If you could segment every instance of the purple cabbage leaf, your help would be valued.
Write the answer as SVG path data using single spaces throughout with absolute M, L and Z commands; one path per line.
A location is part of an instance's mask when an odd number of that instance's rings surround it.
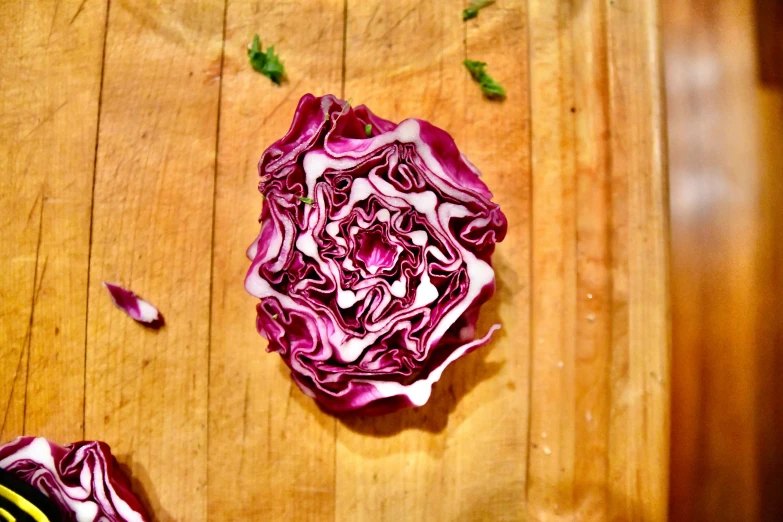
M 259 163 L 260 191 L 264 195 L 259 234 L 246 253 L 252 262 L 245 280 L 246 290 L 257 298 L 257 330 L 269 342 L 267 350 L 279 353 L 299 388 L 327 412 L 377 414 L 426 403 L 447 365 L 486 343 L 499 324 L 477 339 L 476 330 L 479 308 L 493 295 L 496 282 L 490 260 L 496 244 L 505 237 L 508 222 L 475 168 L 458 149 L 450 134 L 423 120 L 407 119 L 397 124 L 374 115 L 366 106 L 350 107 L 349 103 L 330 95 L 318 98 L 308 94 L 300 100 L 289 132 L 264 152 Z
M 117 462 L 106 443 L 97 441 L 86 441 L 60 446 L 41 437 L 21 437 L 0 447 L 0 468 L 40 491 L 56 504 L 64 522 L 146 522 L 150 520 L 144 508 L 131 490 L 130 483 L 120 470 Z
M 115 306 L 123 311 L 134 320 L 147 327 L 154 329 L 158 329 L 164 325 L 164 320 L 162 316 L 155 306 L 137 296 L 132 292 L 118 285 L 106 282 L 102 284 L 107 290 Z

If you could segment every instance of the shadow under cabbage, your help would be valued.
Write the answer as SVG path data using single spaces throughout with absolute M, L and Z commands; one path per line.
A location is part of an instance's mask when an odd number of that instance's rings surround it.
M 145 509 L 151 522 L 175 522 L 175 518 L 164 509 L 156 493 L 151 479 L 147 471 L 138 461 L 133 458 L 132 454 L 116 455 L 119 468 L 129 480 L 131 484 L 131 490 Z
M 425 405 L 417 408 L 408 408 L 384 415 L 371 417 L 355 415 L 344 415 L 336 417 L 344 426 L 355 432 L 368 435 L 384 437 L 394 436 L 406 430 L 415 429 L 432 433 L 440 433 L 448 426 L 450 417 L 461 400 L 480 383 L 497 375 L 505 363 L 501 361 L 486 361 L 487 355 L 496 341 L 494 338 L 490 343 L 458 360 L 446 369 L 439 382 L 434 385 L 431 398 Z

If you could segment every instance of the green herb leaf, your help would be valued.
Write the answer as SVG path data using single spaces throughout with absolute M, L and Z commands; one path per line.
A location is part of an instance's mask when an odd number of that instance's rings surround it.
M 366 124 L 365 127 L 365 132 L 367 137 L 371 137 L 372 135 L 372 125 L 370 124 Z
M 502 86 L 486 73 L 485 69 L 487 64 L 483 62 L 472 60 L 465 60 L 463 63 L 469 71 L 474 80 L 479 83 L 486 98 L 502 100 L 506 97 L 506 91 Z
M 477 17 L 479 10 L 490 5 L 494 3 L 494 0 L 473 0 L 466 9 L 463 10 L 462 15 L 464 21 Z
M 253 41 L 249 50 L 248 54 L 251 60 L 258 54 L 262 54 L 260 48 L 260 42 L 259 35 L 255 33 Z
M 481 77 L 486 74 L 485 70 L 486 62 L 482 62 L 474 60 L 470 60 L 466 59 L 463 63 L 476 81 L 480 81 Z
M 280 84 L 285 73 L 284 67 L 278 56 L 274 51 L 274 46 L 270 46 L 265 52 L 262 52 L 259 36 L 256 34 L 248 51 L 248 56 L 250 63 L 254 70 L 266 76 L 276 84 Z
M 274 320 L 277 320 L 278 318 L 278 314 L 275 314 L 270 317 Z
M 500 84 L 490 77 L 491 76 L 486 75 L 480 83 L 483 92 L 485 96 L 491 99 L 496 99 L 501 100 L 506 97 L 506 92 L 504 88 Z
M 274 53 L 274 46 L 270 46 L 267 50 L 266 55 L 266 61 L 262 73 L 270 78 L 275 84 L 280 84 L 284 74 L 284 65 L 279 61 L 279 56 Z
M 311 198 L 299 196 L 296 196 L 299 200 L 307 204 L 308 204 L 312 205 L 314 202 L 315 201 Z

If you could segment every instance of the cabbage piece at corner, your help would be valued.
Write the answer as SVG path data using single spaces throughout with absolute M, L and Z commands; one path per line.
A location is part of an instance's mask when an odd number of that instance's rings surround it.
M 475 168 L 459 151 L 451 135 L 423 120 L 409 119 L 397 124 L 374 115 L 365 105 L 354 108 L 333 96 L 317 97 L 307 94 L 300 101 L 289 132 L 265 151 L 259 163 L 259 190 L 264 196 L 260 233 L 247 252 L 252 262 L 245 281 L 247 291 L 261 300 L 257 307 L 257 329 L 269 342 L 269 351 L 279 352 L 301 390 L 329 412 L 377 414 L 426 403 L 433 387 L 449 364 L 486 343 L 499 324 L 481 338 L 474 337 L 479 308 L 494 294 L 494 273 L 490 263 L 495 244 L 504 238 L 508 222 Z
M 150 520 L 144 508 L 132 492 L 129 481 L 120 470 L 117 462 L 106 443 L 98 441 L 84 441 L 61 446 L 41 437 L 20 437 L 0 447 L 0 468 L 14 475 L 19 479 L 42 492 L 56 504 L 64 521 L 91 522 L 146 522 Z

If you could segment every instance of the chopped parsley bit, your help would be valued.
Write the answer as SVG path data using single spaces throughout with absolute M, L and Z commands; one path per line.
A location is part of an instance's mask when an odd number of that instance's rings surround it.
M 464 22 L 470 19 L 477 18 L 479 10 L 490 5 L 494 3 L 494 0 L 473 0 L 467 8 L 463 10 L 462 15 Z
M 371 137 L 372 135 L 372 125 L 370 124 L 366 124 L 365 127 L 365 133 L 367 137 Z
M 465 60 L 463 63 L 472 75 L 473 79 L 479 83 L 485 96 L 490 99 L 503 100 L 506 96 L 506 90 L 486 73 L 485 68 L 487 63 L 473 60 Z
M 308 204 L 312 205 L 314 202 L 315 201 L 311 198 L 300 196 L 296 196 L 299 200 L 307 204 Z
M 279 56 L 275 55 L 274 50 L 274 45 L 267 48 L 266 52 L 262 52 L 259 37 L 257 33 L 248 49 L 248 55 L 250 63 L 254 70 L 266 76 L 277 85 L 281 85 L 280 84 L 285 72 L 283 64 L 279 61 Z
M 275 314 L 270 317 L 274 320 L 277 320 L 278 318 L 278 314 Z

